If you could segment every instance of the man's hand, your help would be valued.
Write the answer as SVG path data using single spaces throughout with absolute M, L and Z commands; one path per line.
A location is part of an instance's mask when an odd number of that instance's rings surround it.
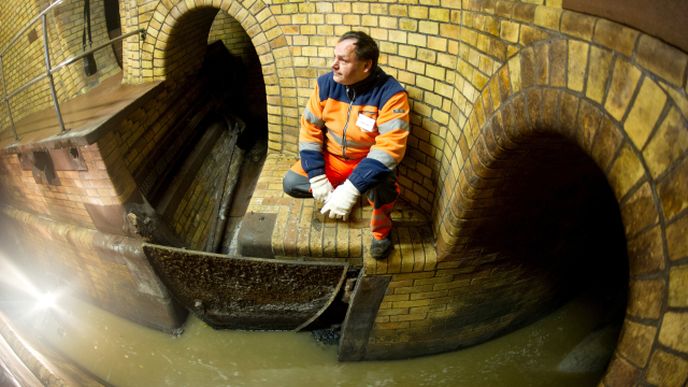
M 346 221 L 351 210 L 360 195 L 360 193 L 352 183 L 347 179 L 342 185 L 338 186 L 325 202 L 325 204 L 320 213 L 325 214 L 329 213 L 329 217 L 338 219 L 340 218 Z
M 312 194 L 315 200 L 319 202 L 323 202 L 327 200 L 334 189 L 326 175 L 323 174 L 312 178 L 309 180 L 311 188 Z

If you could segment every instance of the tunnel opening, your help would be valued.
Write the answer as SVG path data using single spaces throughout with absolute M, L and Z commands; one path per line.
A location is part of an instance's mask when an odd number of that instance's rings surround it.
M 166 88 L 172 97 L 165 109 L 174 117 L 170 127 L 135 174 L 144 195 L 155 211 L 167 233 L 165 237 L 152 242 L 207 252 L 224 254 L 236 252 L 236 246 L 232 245 L 251 196 L 267 152 L 267 112 L 264 81 L 259 57 L 249 37 L 237 21 L 217 8 L 202 7 L 191 11 L 181 17 L 176 28 L 172 30 L 165 56 Z
M 150 191 L 149 197 L 153 206 L 179 239 L 179 245 L 207 252 L 228 254 L 236 252 L 236 234 L 246 210 L 267 152 L 267 123 L 260 109 L 250 108 L 248 95 L 255 96 L 257 90 L 264 91 L 263 82 L 250 82 L 251 72 L 260 71 L 260 65 L 255 51 L 251 62 L 246 63 L 231 53 L 221 41 L 215 41 L 207 47 L 203 62 L 195 77 L 201 78 L 200 103 L 195 103 L 178 125 L 168 134 L 169 141 L 177 144 L 175 152 L 166 151 L 167 161 L 162 176 Z
M 617 201 L 602 171 L 577 145 L 557 134 L 539 134 L 522 142 L 489 165 L 493 175 L 482 179 L 475 187 L 478 194 L 474 201 L 471 214 L 464 227 L 469 251 L 491 269 L 493 278 L 502 278 L 501 284 L 493 288 L 491 294 L 497 302 L 488 302 L 490 309 L 479 313 L 483 319 L 498 316 L 509 316 L 513 319 L 511 329 L 533 322 L 575 299 L 581 299 L 597 323 L 588 337 L 560 365 L 561 369 L 575 372 L 592 370 L 601 376 L 612 356 L 624 318 L 628 294 L 629 272 L 625 233 Z

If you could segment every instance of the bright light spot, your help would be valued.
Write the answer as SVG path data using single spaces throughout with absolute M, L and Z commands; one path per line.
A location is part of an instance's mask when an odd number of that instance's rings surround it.
M 41 294 L 37 299 L 37 307 L 40 309 L 51 309 L 56 307 L 57 303 L 57 296 L 54 294 L 49 292 L 47 293 Z
M 30 314 L 41 313 L 50 310 L 56 311 L 58 308 L 57 302 L 61 295 L 65 295 L 65 290 L 59 289 L 53 289 L 53 291 L 46 291 L 36 286 L 32 280 L 9 259 L 0 252 L 0 272 L 2 275 L 0 278 L 0 288 L 7 287 L 8 291 L 14 289 L 25 295 L 23 298 L 20 293 L 16 296 L 18 300 L 28 301 L 26 313 Z

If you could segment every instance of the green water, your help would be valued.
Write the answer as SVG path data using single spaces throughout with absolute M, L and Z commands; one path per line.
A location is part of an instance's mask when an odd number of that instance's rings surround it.
M 576 386 L 595 385 L 601 376 L 616 339 L 617 329 L 599 330 L 602 308 L 593 298 L 578 297 L 548 316 L 522 329 L 481 345 L 450 353 L 406 360 L 350 363 L 341 363 L 336 361 L 336 348 L 315 342 L 310 333 L 219 331 L 192 317 L 188 320 L 182 335 L 175 337 L 139 326 L 75 299 L 61 299 L 58 308 L 32 316 L 14 314 L 13 320 L 62 352 L 68 357 L 103 380 L 116 386 L 435 386 Z M 587 349 L 580 351 L 582 341 Z

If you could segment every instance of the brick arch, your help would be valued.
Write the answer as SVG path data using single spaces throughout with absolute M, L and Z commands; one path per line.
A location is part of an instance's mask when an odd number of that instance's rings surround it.
M 245 8 L 241 2 L 219 2 L 211 0 L 196 0 L 192 2 L 179 2 L 173 5 L 168 2 L 159 2 L 146 28 L 147 36 L 141 46 L 140 73 L 138 78 L 147 81 L 156 81 L 165 80 L 170 73 L 169 63 L 174 63 L 174 58 L 168 58 L 171 41 L 170 37 L 177 33 L 177 29 L 184 28 L 183 23 L 199 24 L 204 33 L 203 37 L 207 39 L 207 33 L 214 17 L 213 10 L 221 10 L 239 22 L 249 37 L 258 55 L 265 83 L 268 115 L 269 146 L 271 150 L 282 150 L 285 136 L 296 138 L 299 128 L 286 126 L 282 122 L 298 122 L 296 98 L 288 98 L 296 95 L 293 64 L 285 36 L 269 9 L 262 1 L 254 2 L 250 8 Z M 185 58 L 194 55 L 187 52 Z M 136 78 L 132 73 L 128 79 Z
M 485 208 L 484 199 L 495 194 L 514 160 L 509 154 L 533 151 L 531 145 L 550 146 L 544 137 L 574 144 L 578 151 L 593 161 L 610 186 L 619 208 L 627 245 L 630 290 L 623 330 L 604 381 L 613 384 L 627 384 L 647 378 L 651 363 L 670 352 L 688 348 L 687 338 L 680 333 L 687 323 L 682 302 L 670 293 L 685 294 L 681 284 L 668 281 L 670 271 L 685 254 L 686 203 L 684 198 L 688 197 L 687 122 L 680 106 L 686 103 L 685 96 L 678 101 L 673 100 L 683 93 L 667 93 L 667 86 L 658 75 L 637 65 L 628 57 L 594 45 L 574 40 L 561 39 L 541 42 L 518 52 L 492 78 L 476 101 L 463 132 L 469 150 L 463 153 L 459 150 L 451 157 L 448 181 L 444 211 L 436 220 L 438 261 L 476 259 L 476 252 L 469 249 L 471 230 L 478 217 L 498 214 L 500 209 Z M 508 211 L 501 214 L 503 220 L 509 217 Z

